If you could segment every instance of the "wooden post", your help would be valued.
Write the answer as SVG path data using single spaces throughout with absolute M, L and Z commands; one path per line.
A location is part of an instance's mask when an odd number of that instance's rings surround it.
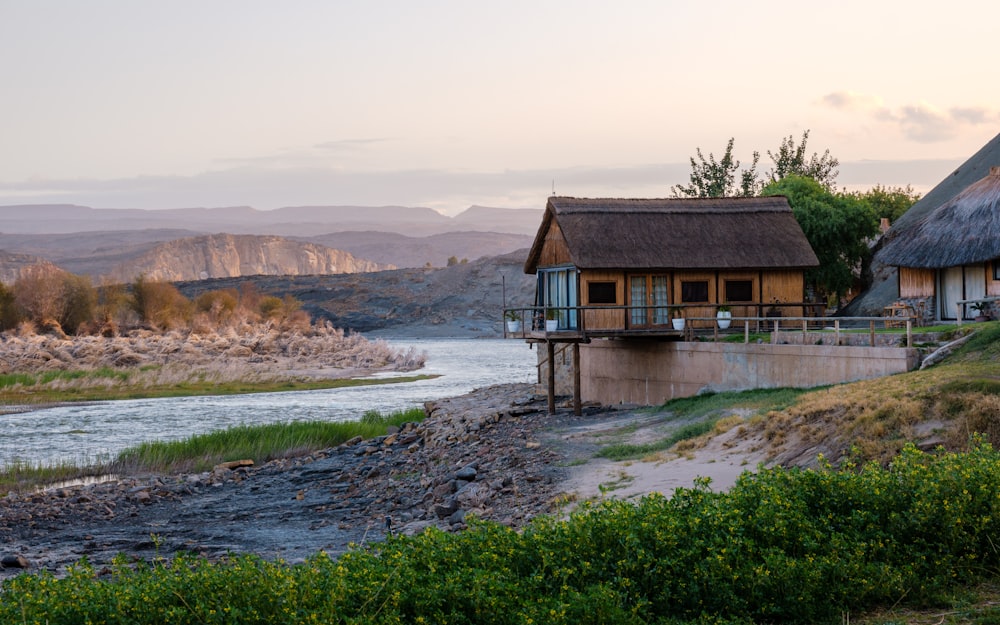
M 875 321 L 870 321 L 870 346 L 875 348 Z
M 553 341 L 546 341 L 547 349 L 548 367 L 548 413 L 551 415 L 556 413 L 555 404 L 555 350 Z
M 912 347 L 912 319 L 908 318 L 906 322 L 906 347 Z
M 840 320 L 836 318 L 835 323 L 835 345 L 840 346 Z
M 750 335 L 749 329 L 750 323 L 749 319 L 744 319 L 744 343 L 747 344 L 749 343 L 749 333 Z
M 956 311 L 957 327 L 961 327 L 963 319 L 963 304 L 956 304 Z
M 574 416 L 582 416 L 581 386 L 580 347 L 580 343 L 573 343 L 573 350 L 574 392 Z
M 806 345 L 808 326 L 808 320 L 805 318 L 803 318 L 802 323 L 803 339 L 803 343 L 801 344 Z

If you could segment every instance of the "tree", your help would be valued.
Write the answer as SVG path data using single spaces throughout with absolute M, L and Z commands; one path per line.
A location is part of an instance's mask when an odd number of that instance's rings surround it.
M 23 318 L 41 324 L 57 323 L 63 331 L 74 333 L 84 324 L 93 320 L 96 302 L 96 293 L 88 277 L 77 276 L 52 265 L 39 264 L 24 268 L 13 286 L 14 303 L 19 313 Z
M 921 198 L 920 194 L 915 192 L 911 186 L 901 187 L 885 187 L 878 185 L 865 192 L 854 192 L 855 197 L 868 203 L 874 211 L 877 218 L 887 218 L 892 224 Z
M 756 195 L 760 188 L 756 170 L 760 155 L 757 151 L 753 153 L 753 160 L 749 168 L 740 171 L 741 163 L 733 157 L 734 138 L 730 138 L 721 160 L 717 161 L 711 152 L 707 160 L 703 155 L 700 148 L 696 148 L 697 162 L 694 157 L 689 160 L 692 168 L 689 185 L 674 185 L 671 190 L 674 197 L 748 197 Z M 737 184 L 737 172 L 739 181 Z
M 831 155 L 828 148 L 821 157 L 815 151 L 807 161 L 806 156 L 807 143 L 810 130 L 804 130 L 800 144 L 796 145 L 792 134 L 782 140 L 777 152 L 766 151 L 774 164 L 774 168 L 767 174 L 771 183 L 776 182 L 790 175 L 797 175 L 811 178 L 830 191 L 834 191 L 839 164 L 839 160 Z
M 159 330 L 168 330 L 188 327 L 192 319 L 194 308 L 192 302 L 185 298 L 173 284 L 167 282 L 150 280 L 141 274 L 133 283 L 132 288 L 133 306 L 142 321 Z
M 792 174 L 766 186 L 762 191 L 762 195 L 786 195 L 797 220 L 819 260 L 819 266 L 806 271 L 806 280 L 820 294 L 841 296 L 847 292 L 853 284 L 855 274 L 870 253 L 868 241 L 878 233 L 878 220 L 869 204 L 850 194 L 838 194 L 832 192 L 813 179 Z

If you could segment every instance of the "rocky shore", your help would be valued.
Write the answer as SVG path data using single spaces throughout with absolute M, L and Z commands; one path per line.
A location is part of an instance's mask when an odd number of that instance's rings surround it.
M 297 562 L 321 550 L 338 555 L 352 545 L 380 540 L 390 531 L 411 534 L 433 526 L 449 531 L 464 529 L 468 514 L 520 528 L 538 514 L 556 511 L 556 497 L 568 473 L 564 449 L 539 441 L 540 432 L 573 418 L 565 413 L 546 415 L 544 399 L 535 395 L 533 384 L 493 386 L 459 397 L 428 403 L 426 421 L 408 424 L 384 436 L 369 440 L 355 440 L 308 456 L 278 460 L 258 466 L 233 461 L 202 474 L 167 476 L 130 476 L 106 483 L 51 489 L 34 493 L 11 494 L 0 501 L 0 578 L 45 570 L 62 574 L 67 566 L 84 558 L 102 571 L 118 553 L 143 561 L 187 551 L 215 559 L 230 553 L 254 553 L 266 558 Z

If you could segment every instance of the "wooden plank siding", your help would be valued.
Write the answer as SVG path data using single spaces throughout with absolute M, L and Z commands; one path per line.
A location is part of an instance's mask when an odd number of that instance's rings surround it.
M 759 300 L 760 288 L 760 273 L 748 271 L 735 272 L 729 271 L 719 272 L 716 299 L 718 303 L 730 306 L 733 317 L 755 317 L 759 314 L 757 306 L 747 305 L 742 305 L 737 301 L 728 301 L 726 297 L 726 281 L 750 281 L 752 285 L 752 298 L 749 302 L 755 302 Z
M 761 272 L 761 302 L 765 304 L 797 302 L 802 302 L 804 295 L 804 273 L 800 270 L 770 270 Z M 801 311 L 784 308 L 781 309 L 783 316 L 796 316 L 803 315 Z
M 624 273 L 620 271 L 596 270 L 582 270 L 580 276 L 581 301 L 584 306 L 600 306 L 589 301 L 589 283 L 594 282 L 615 282 L 615 304 L 605 304 L 611 306 L 622 306 L 625 302 L 625 284 Z M 606 311 L 598 310 L 585 310 L 584 327 L 590 330 L 606 330 L 625 329 L 626 312 L 622 309 L 611 309 Z
M 558 223 L 553 220 L 546 234 L 538 265 L 542 267 L 564 265 L 572 262 L 570 253 L 564 237 Z
M 1000 280 L 994 280 L 993 278 L 996 273 L 996 268 L 999 263 L 1000 265 L 1000 260 L 994 260 L 987 264 L 987 295 L 992 297 L 996 296 L 1000 296 Z
M 716 271 L 678 271 L 673 274 L 672 287 L 672 302 L 684 305 L 683 314 L 685 318 L 702 317 L 715 317 L 716 311 L 718 289 Z M 703 306 L 692 305 L 686 302 L 682 302 L 682 282 L 708 282 L 708 302 Z M 691 326 L 697 328 L 710 327 L 714 325 L 714 321 L 691 321 Z
M 935 271 L 931 269 L 910 268 L 906 267 L 899 267 L 898 273 L 899 279 L 899 296 L 902 298 L 910 298 L 931 297 L 935 295 Z

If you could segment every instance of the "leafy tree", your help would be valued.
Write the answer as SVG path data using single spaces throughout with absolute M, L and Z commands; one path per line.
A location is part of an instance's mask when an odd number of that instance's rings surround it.
M 870 254 L 868 241 L 878 233 L 878 220 L 869 204 L 850 194 L 834 193 L 813 179 L 792 174 L 766 186 L 761 195 L 786 195 L 798 222 L 818 258 L 820 265 L 806 271 L 807 283 L 812 284 L 818 293 L 840 297 L 852 286 L 855 274 Z
M 839 160 L 831 155 L 828 148 L 821 156 L 814 152 L 807 160 L 806 155 L 809 130 L 804 130 L 800 144 L 796 144 L 792 135 L 783 139 L 777 153 L 767 152 L 774 164 L 774 168 L 767 174 L 771 183 L 776 182 L 790 175 L 796 175 L 808 177 L 815 180 L 828 190 L 834 190 L 839 164 Z
M 885 187 L 877 185 L 866 192 L 857 192 L 853 194 L 859 199 L 868 202 L 874 211 L 877 218 L 888 218 L 892 224 L 921 198 L 920 194 L 915 192 L 911 186 L 901 187 Z
M 689 185 L 674 185 L 671 190 L 674 197 L 748 197 L 756 195 L 760 188 L 756 170 L 760 155 L 755 150 L 751 166 L 740 171 L 741 163 L 733 157 L 734 137 L 728 141 L 723 157 L 717 161 L 711 152 L 707 160 L 703 155 L 700 148 L 696 148 L 697 162 L 694 157 L 689 160 L 692 168 Z

